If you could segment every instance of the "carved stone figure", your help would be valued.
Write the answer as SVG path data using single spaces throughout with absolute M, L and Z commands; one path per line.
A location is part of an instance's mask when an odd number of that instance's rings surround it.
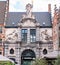
M 32 5 L 28 3 L 26 6 L 26 14 L 24 14 L 22 15 L 22 19 L 27 18 L 31 18 L 35 19 L 35 16 L 33 15 L 31 9 L 32 11 L 33 6 Z
M 14 29 L 11 33 L 6 36 L 6 40 L 10 41 L 10 42 L 14 41 L 13 42 L 17 40 L 18 39 L 18 35 L 16 31 Z
M 52 40 L 52 37 L 48 34 L 48 30 L 47 29 L 41 32 L 42 42 L 44 40 L 48 41 Z

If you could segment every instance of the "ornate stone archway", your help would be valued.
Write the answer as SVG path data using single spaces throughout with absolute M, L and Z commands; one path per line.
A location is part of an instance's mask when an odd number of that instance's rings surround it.
M 34 60 L 36 57 L 35 52 L 30 49 L 27 49 L 23 51 L 21 55 L 21 65 L 31 65 L 32 61 L 34 61 Z

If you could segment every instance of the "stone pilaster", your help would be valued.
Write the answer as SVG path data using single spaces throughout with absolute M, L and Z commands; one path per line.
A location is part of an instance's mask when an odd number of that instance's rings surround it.
M 28 28 L 27 39 L 27 43 L 30 43 L 30 28 Z
M 21 41 L 21 28 L 18 28 L 18 41 Z
M 40 41 L 40 30 L 38 26 L 36 29 L 36 41 Z
M 16 60 L 17 64 L 15 65 L 20 65 L 21 61 L 21 57 L 20 50 L 20 44 L 18 42 L 16 45 L 16 52 L 15 50 L 16 56 Z

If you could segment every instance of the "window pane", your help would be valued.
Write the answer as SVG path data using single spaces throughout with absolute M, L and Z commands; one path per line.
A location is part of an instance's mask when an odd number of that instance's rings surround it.
M 30 41 L 32 42 L 36 42 L 36 29 L 30 29 Z
M 14 49 L 12 47 L 10 50 L 10 54 L 14 54 Z
M 34 29 L 30 29 L 30 34 L 36 35 L 34 34 L 36 34 L 36 30 Z
M 27 30 L 25 30 L 25 33 L 27 33 Z
M 24 30 L 22 28 L 22 33 L 24 33 Z
M 27 29 L 22 29 L 22 33 L 27 33 Z
M 0 33 L 2 33 L 2 27 L 0 25 Z
M 27 42 L 27 29 L 22 29 L 21 36 L 22 34 L 22 42 Z
M 0 43 L 2 43 L 2 39 L 0 39 Z
M 43 51 L 44 56 L 46 53 L 47 55 L 47 50 L 45 48 Z

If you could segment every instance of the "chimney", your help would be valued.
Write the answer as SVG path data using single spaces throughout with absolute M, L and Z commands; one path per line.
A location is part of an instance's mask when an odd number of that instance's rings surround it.
M 51 13 L 51 4 L 48 4 L 48 12 Z
M 9 11 L 9 0 L 7 0 L 7 4 L 6 2 L 7 6 L 7 11 Z
M 5 20 L 6 22 L 6 20 L 8 16 L 7 17 L 9 10 L 9 0 L 6 0 L 6 7 L 5 16 Z M 5 23 L 4 21 L 4 26 L 5 24 Z

